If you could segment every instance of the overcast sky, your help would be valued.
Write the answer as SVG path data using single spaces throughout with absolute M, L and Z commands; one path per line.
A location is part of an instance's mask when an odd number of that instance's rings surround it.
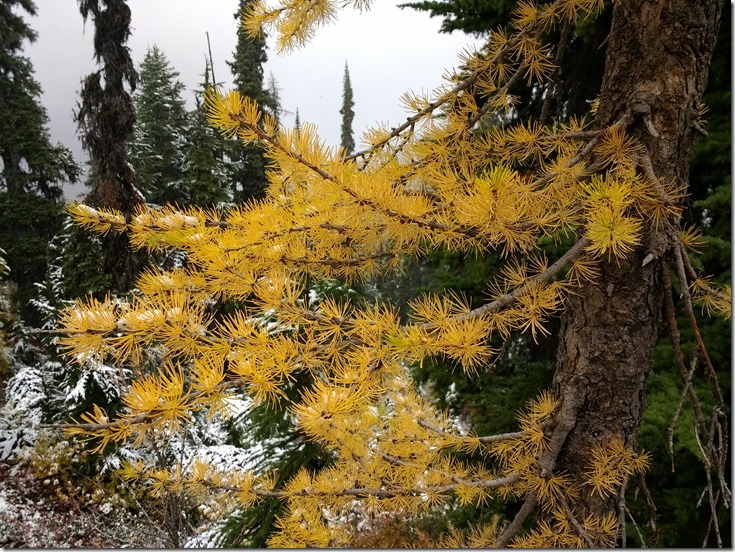
M 404 92 L 433 90 L 442 83 L 442 75 L 457 64 L 459 52 L 469 46 L 479 45 L 478 41 L 462 33 L 438 34 L 441 20 L 411 9 L 398 9 L 396 0 L 378 0 L 369 12 L 361 13 L 349 7 L 341 12 L 337 22 L 320 30 L 314 40 L 302 50 L 278 56 L 272 47 L 267 51 L 269 59 L 264 68 L 266 78 L 272 73 L 280 89 L 284 125 L 292 126 L 297 107 L 302 121 L 315 122 L 326 145 L 338 145 L 340 141 L 342 83 L 345 61 L 349 66 L 355 104 L 354 133 L 359 150 L 361 132 L 379 122 L 396 126 L 408 115 L 399 107 L 399 99 Z M 128 0 L 132 15 L 132 33 L 128 43 L 137 67 L 150 46 L 156 45 L 165 52 L 187 90 L 185 101 L 193 107 L 193 91 L 202 79 L 207 48 L 205 32 L 209 31 L 216 79 L 229 87 L 232 81 L 227 61 L 232 59 L 239 25 L 234 16 L 239 0 Z M 93 26 L 91 21 L 84 25 L 76 0 L 36 0 L 38 16 L 26 20 L 38 33 L 38 40 L 26 47 L 26 53 L 32 60 L 37 78 L 43 89 L 42 102 L 49 113 L 51 138 L 68 146 L 79 160 L 85 159 L 72 122 L 72 111 L 77 105 L 81 79 L 95 68 L 92 52 Z M 82 188 L 76 187 L 65 194 L 71 200 Z

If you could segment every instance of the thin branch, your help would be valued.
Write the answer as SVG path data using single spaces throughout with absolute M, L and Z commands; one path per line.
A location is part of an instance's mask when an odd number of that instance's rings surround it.
M 493 435 L 477 437 L 478 441 L 485 444 L 507 440 L 520 439 L 529 435 L 529 432 L 519 431 Z M 433 426 L 420 419 L 417 421 L 420 426 L 435 432 L 440 435 L 447 436 L 445 435 L 455 436 L 439 428 Z
M 689 393 L 693 375 L 697 365 L 696 361 L 697 359 L 696 350 L 692 357 L 691 367 L 685 379 L 684 386 L 676 409 L 668 428 L 668 443 L 671 462 L 672 473 L 675 472 L 675 468 L 673 442 L 675 427 L 681 413 L 685 399 Z
M 679 241 L 674 249 L 674 254 L 679 277 L 681 282 L 681 293 L 684 300 L 685 309 L 689 317 L 700 352 L 708 369 L 708 375 L 713 381 L 713 390 L 717 399 L 717 403 L 720 408 L 725 409 L 725 403 L 714 367 L 710 359 L 699 329 L 694 311 L 683 259 L 685 253 L 683 244 Z
M 538 463 L 539 468 L 539 472 L 542 477 L 549 477 L 552 475 L 556 462 L 557 457 L 561 450 L 568 435 L 576 424 L 577 418 L 577 413 L 583 402 L 583 398 L 576 389 L 576 386 L 569 386 L 570 391 L 564 395 L 561 407 L 554 419 L 556 423 L 548 447 Z
M 336 491 L 320 491 L 309 488 L 294 492 L 282 491 L 266 491 L 255 489 L 251 491 L 259 498 L 270 498 L 287 499 L 295 497 L 335 497 L 358 496 L 372 496 L 383 499 L 404 496 L 419 496 L 427 494 L 446 493 L 455 491 L 459 485 L 467 485 L 467 483 L 459 483 L 457 484 L 448 484 L 424 487 L 413 487 L 390 489 L 382 488 L 349 488 Z M 518 481 L 519 476 L 515 474 L 506 477 L 489 480 L 474 481 L 470 485 L 481 488 L 496 488 L 511 485 Z M 242 492 L 242 488 L 231 485 L 216 485 L 203 482 L 213 488 L 225 491 Z
M 534 491 L 527 495 L 521 508 L 513 520 L 498 538 L 494 544 L 496 548 L 505 548 L 510 542 L 519 532 L 526 519 L 535 508 L 537 501 L 537 493 Z
M 566 500 L 563 496 L 559 496 L 558 498 L 563 508 L 567 518 L 579 535 L 584 541 L 588 548 L 594 548 L 595 544 L 582 526 L 576 518 L 573 513 L 569 505 Z
M 707 431 L 705 424 L 705 419 L 700 402 L 693 385 L 689 385 L 689 390 L 695 413 L 694 436 L 702 454 L 706 479 L 705 492 L 707 496 L 711 514 L 711 518 L 719 548 L 722 547 L 721 537 L 717 520 L 717 510 L 714 490 L 710 473 L 713 466 L 709 455 L 713 446 L 714 430 Z M 679 247 L 674 247 L 674 254 L 681 284 L 682 296 L 684 298 L 685 308 L 692 324 L 700 352 L 707 362 L 708 357 L 697 328 L 689 294 L 686 275 L 683 261 Z M 688 374 L 684 366 L 682 354 L 679 345 L 680 340 L 674 312 L 672 293 L 667 293 L 668 299 L 667 306 L 670 336 L 674 347 L 674 356 L 682 378 L 686 381 Z M 664 270 L 664 283 L 668 289 L 672 289 L 668 271 Z M 701 442 L 700 432 L 708 436 L 708 444 L 705 448 Z M 717 415 L 716 408 L 712 415 L 714 424 Z M 714 384 L 719 392 L 719 384 L 715 378 Z M 720 462 L 714 468 L 719 472 Z M 717 396 L 719 402 L 722 396 L 720 392 Z
M 625 520 L 626 500 L 626 494 L 629 481 L 629 477 L 627 475 L 618 493 L 618 523 L 621 541 L 621 548 L 626 548 L 626 529 Z
M 626 514 L 631 521 L 639 537 L 641 544 L 641 548 L 648 548 L 646 544 L 645 540 L 639 527 L 636 521 L 627 506 L 623 504 L 624 513 Z M 625 540 L 623 540 L 622 547 L 625 548 Z M 623 527 L 625 526 L 624 516 L 622 522 Z
M 652 535 L 649 544 L 650 548 L 655 548 L 658 542 L 659 536 L 659 528 L 657 523 L 658 515 L 656 506 L 651 494 L 647 486 L 644 474 L 640 472 L 638 479 L 639 487 L 642 491 L 650 512 L 649 521 L 652 531 Z
M 488 313 L 496 312 L 508 306 L 535 284 L 548 281 L 561 271 L 568 263 L 572 262 L 582 255 L 584 248 L 588 246 L 591 242 L 588 238 L 582 237 L 561 257 L 544 271 L 528 279 L 524 285 L 516 288 L 511 292 L 489 303 L 463 314 L 457 315 L 454 319 L 458 321 L 464 321 L 480 317 Z M 433 329 L 437 325 L 430 323 L 425 323 L 417 326 L 422 329 Z
M 554 96 L 559 85 L 559 77 L 560 67 L 569 37 L 571 22 L 566 20 L 558 43 L 557 50 L 554 61 L 555 69 L 553 74 L 550 79 L 551 85 L 547 91 L 547 94 L 544 100 L 539 120 L 542 125 L 546 124 L 550 107 L 552 97 Z

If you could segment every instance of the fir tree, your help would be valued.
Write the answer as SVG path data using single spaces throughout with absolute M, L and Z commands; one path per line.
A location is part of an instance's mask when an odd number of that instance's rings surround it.
M 190 204 L 205 206 L 214 206 L 232 200 L 229 187 L 231 175 L 231 165 L 226 154 L 229 150 L 227 141 L 207 123 L 203 100 L 204 95 L 207 89 L 216 85 L 212 81 L 209 61 L 205 60 L 204 80 L 195 92 L 195 108 L 188 114 L 189 120 L 184 171 L 188 200 Z
M 32 16 L 36 14 L 35 4 L 30 0 L 0 0 L 0 109 L 0 188 L 11 193 L 37 193 L 50 200 L 60 200 L 62 195 L 61 185 L 67 181 L 76 182 L 80 169 L 67 148 L 59 144 L 52 146 L 47 128 L 48 120 L 46 110 L 40 103 L 41 87 L 34 77 L 33 67 L 29 59 L 20 55 L 25 41 L 34 42 L 37 35 L 24 20 L 17 8 Z
M 126 43 L 130 33 L 131 12 L 124 0 L 78 0 L 80 12 L 84 19 L 91 17 L 95 23 L 94 46 L 95 57 L 101 68 L 87 76 L 83 82 L 79 107 L 75 115 L 83 145 L 90 157 L 91 172 L 87 184 L 93 189 L 83 201 L 92 206 L 102 206 L 118 209 L 126 217 L 130 216 L 135 206 L 145 201 L 134 185 L 134 171 L 128 159 L 128 148 L 134 132 L 135 118 L 135 107 L 126 86 L 133 92 L 138 83 L 138 77 Z M 113 275 L 115 287 L 118 291 L 129 291 L 144 262 L 141 254 L 133 252 L 126 239 L 111 235 L 103 238 L 106 271 Z
M 268 84 L 268 94 L 272 101 L 272 115 L 277 123 L 280 124 L 282 116 L 282 110 L 280 96 L 280 88 L 272 72 L 271 74 L 270 72 Z
M 251 37 L 240 30 L 238 37 L 233 61 L 227 61 L 233 76 L 235 87 L 242 96 L 250 98 L 262 106 L 265 111 L 273 115 L 279 110 L 276 100 L 264 86 L 263 64 L 267 61 L 266 45 L 264 36 Z M 265 169 L 266 165 L 262 147 L 256 144 L 243 144 L 235 142 L 232 147 L 231 155 L 236 164 L 231 185 L 235 201 L 263 197 L 267 184 Z M 237 19 L 248 10 L 254 0 L 240 0 L 238 12 L 234 15 Z
M 341 147 L 344 148 L 346 154 L 349 155 L 354 151 L 355 145 L 352 126 L 354 118 L 354 106 L 353 93 L 350 78 L 348 66 L 346 62 L 343 80 L 343 102 L 339 113 L 342 115 L 341 136 Z
M 60 228 L 62 213 L 62 184 L 67 181 L 77 181 L 80 169 L 68 149 L 59 144 L 55 146 L 51 145 L 47 127 L 48 119 L 45 108 L 40 104 L 41 87 L 34 78 L 33 67 L 29 59 L 20 54 L 25 42 L 33 42 L 37 35 L 24 20 L 23 15 L 36 15 L 35 3 L 28 0 L 0 0 L 0 107 L 0 210 L 3 214 L 0 221 L 0 247 L 6 251 L 6 260 L 11 269 L 11 277 L 17 285 L 12 296 L 23 316 L 31 316 L 25 306 L 34 292 L 33 283 L 41 280 L 45 272 L 48 242 Z
M 130 145 L 130 157 L 135 173 L 135 183 L 148 202 L 161 205 L 168 203 L 186 204 L 189 200 L 187 191 L 184 185 L 184 144 L 188 133 L 186 109 L 181 94 L 185 87 L 178 79 L 179 73 L 172 68 L 164 52 L 155 45 L 148 49 L 140 67 L 140 85 L 134 97 L 137 118 L 133 139 Z

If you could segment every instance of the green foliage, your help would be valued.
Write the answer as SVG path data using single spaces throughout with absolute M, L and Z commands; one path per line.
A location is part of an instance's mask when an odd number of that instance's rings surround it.
M 227 62 L 232 72 L 235 87 L 244 97 L 248 97 L 257 102 L 264 111 L 273 114 L 278 112 L 277 100 L 264 85 L 263 64 L 267 61 L 266 44 L 263 36 L 251 40 L 243 31 L 239 32 L 233 61 Z M 234 201 L 239 202 L 254 198 L 262 198 L 268 185 L 265 173 L 266 163 L 261 146 L 250 144 L 244 146 L 238 140 L 231 142 L 230 157 L 236 162 L 231 184 Z M 246 10 L 253 0 L 240 0 L 239 9 L 235 16 L 239 21 L 240 14 Z
M 172 68 L 164 52 L 155 45 L 148 49 L 140 67 L 140 86 L 134 97 L 137 118 L 133 140 L 130 145 L 130 158 L 135 171 L 135 183 L 148 202 L 161 205 L 168 203 L 184 205 L 188 203 L 189 195 L 184 183 L 184 146 L 188 130 L 186 109 L 181 94 L 185 87 L 178 79 L 179 73 Z
M 210 67 L 208 61 L 203 76 L 204 80 L 195 93 L 195 109 L 188 114 L 189 119 L 185 161 L 184 177 L 189 203 L 204 206 L 213 206 L 230 200 L 229 187 L 231 170 L 225 159 L 229 144 L 207 123 L 203 103 L 203 95 L 207 88 L 212 86 Z
M 60 144 L 52 145 L 47 127 L 48 117 L 45 109 L 40 103 L 41 87 L 34 77 L 33 67 L 29 59 L 20 55 L 25 41 L 34 42 L 37 34 L 25 23 L 16 6 L 30 15 L 35 15 L 35 4 L 26 0 L 1 0 L 0 5 L 0 103 L 0 189 L 15 193 L 37 193 L 48 199 L 59 200 L 62 195 L 61 185 L 66 181 L 76 181 L 81 168 L 74 160 L 70 151 Z
M 101 299 L 112 287 L 112 276 L 105 271 L 103 263 L 104 257 L 101 240 L 95 236 L 91 236 L 74 225 L 68 224 L 65 231 L 65 235 L 61 257 L 61 265 L 64 275 L 63 290 L 66 297 L 73 298 L 91 295 Z
M 731 42 L 732 30 L 732 6 L 728 2 L 723 9 L 721 28 L 710 71 L 708 88 L 703 98 L 703 104 L 708 108 L 703 118 L 707 136 L 697 142 L 691 168 L 689 185 L 691 206 L 687 214 L 689 221 L 701 227 L 706 245 L 698 259 L 704 274 L 714 276 L 718 282 L 729 282 L 731 278 L 731 253 L 732 155 L 731 116 L 732 94 Z
M 34 282 L 42 282 L 46 275 L 49 242 L 61 230 L 64 219 L 63 207 L 59 203 L 34 194 L 5 192 L 0 194 L 0 211 L 3 215 L 0 219 L 0 247 L 6 251 L 6 260 L 11 272 L 11 278 L 17 284 L 14 300 L 19 309 L 19 313 L 30 323 L 35 322 L 34 313 L 27 308 L 27 303 L 35 294 Z
M 354 152 L 355 144 L 353 133 L 354 107 L 353 90 L 351 85 L 349 71 L 347 64 L 345 62 L 345 69 L 343 81 L 343 103 L 339 113 L 342 115 L 341 138 L 341 146 L 348 155 Z
M 604 43 L 608 36 L 611 20 L 611 0 L 606 0 L 606 9 L 596 17 L 582 17 L 565 32 L 564 28 L 555 29 L 548 37 L 555 57 L 562 48 L 563 50 L 554 82 L 544 86 L 529 87 L 522 79 L 511 89 L 518 98 L 518 111 L 513 115 L 522 119 L 537 118 L 543 113 L 544 96 L 551 96 L 545 117 L 551 117 L 557 121 L 563 121 L 574 115 L 581 116 L 589 111 L 589 103 L 597 97 L 600 89 L 605 59 Z M 428 12 L 431 17 L 439 17 L 443 20 L 439 32 L 448 33 L 459 31 L 479 36 L 487 35 L 490 31 L 502 27 L 510 31 L 513 10 L 521 3 L 517 0 L 424 0 L 400 4 L 399 7 Z M 483 98 L 476 98 L 481 106 Z
M 496 27 L 505 25 L 509 21 L 509 17 L 516 5 L 516 0 L 425 0 L 425 1 L 406 3 L 398 6 L 402 8 L 409 7 L 417 10 L 430 12 L 431 17 L 439 17 L 443 18 L 439 32 L 450 33 L 456 30 L 477 35 L 481 35 Z

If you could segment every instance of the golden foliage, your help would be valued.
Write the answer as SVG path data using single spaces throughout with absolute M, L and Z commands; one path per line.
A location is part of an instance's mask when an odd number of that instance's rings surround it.
M 200 460 L 189 471 L 153 469 L 138 462 L 122 467 L 122 478 L 147 481 L 154 492 L 218 490 L 233 495 L 242 507 L 264 497 L 278 497 L 288 503 L 271 546 L 347 546 L 356 541 L 346 526 L 334 522 L 359 504 L 368 516 L 397 510 L 409 515 L 431 511 L 455 499 L 463 505 L 534 494 L 546 516 L 535 529 L 513 541 L 513 546 L 581 546 L 613 543 L 617 519 L 588 517 L 572 524 L 567 508 L 581 492 L 565 473 L 543 474 L 539 464 L 550 443 L 549 428 L 560 402 L 544 392 L 519 417 L 520 432 L 484 438 L 458 430 L 410 380 L 406 365 L 434 355 L 448 358 L 470 373 L 484 367 L 492 356 L 490 336 L 518 331 L 546 334 L 545 324 L 581 282 L 596 280 L 601 257 L 622 258 L 640 243 L 648 220 L 660 225 L 678 214 L 679 187 L 640 175 L 641 148 L 620 124 L 594 131 L 582 118 L 547 127 L 536 123 L 496 124 L 515 104 L 509 88 L 522 77 L 542 85 L 554 69 L 542 33 L 602 9 L 602 0 L 558 0 L 548 5 L 522 1 L 515 13 L 516 32 L 494 31 L 483 50 L 463 53 L 464 74 L 447 76 L 447 84 L 431 96 L 405 95 L 403 102 L 411 114 L 400 127 L 371 129 L 364 135 L 368 148 L 351 156 L 322 144 L 312 124 L 298 130 L 281 128 L 252 101 L 234 91 L 208 90 L 204 100 L 209 120 L 224 136 L 262 145 L 269 162 L 267 198 L 225 210 L 139 207 L 128 221 L 115 211 L 73 204 L 68 208 L 76 223 L 99 233 L 127 232 L 133 247 L 152 250 L 175 248 L 187 253 L 187 269 L 144 272 L 131 299 L 79 300 L 63 314 L 61 346 L 77 362 L 103 357 L 136 367 L 152 347 L 160 358 L 160 370 L 134 381 L 122 400 L 126 409 L 113 421 L 97 406 L 66 430 L 103 446 L 178 431 L 197 410 L 226 417 L 237 394 L 245 392 L 257 404 L 285 399 L 284 388 L 302 371 L 315 382 L 288 408 L 296 428 L 334 453 L 335 464 L 316 473 L 300 472 L 277 490 L 274 475 L 218 471 Z M 403 325 L 394 309 L 382 304 L 359 306 L 327 298 L 313 304 L 306 298 L 307 278 L 362 281 L 397 270 L 405 257 L 420 257 L 437 248 L 469 254 L 499 249 L 507 262 L 490 291 L 492 302 L 472 311 L 468 299 L 450 293 L 423 296 L 411 303 L 412 319 Z M 263 0 L 252 3 L 242 23 L 248 33 L 275 32 L 279 51 L 302 45 L 346 3 L 327 0 L 281 0 L 273 8 Z M 645 468 L 648 459 L 613 441 L 593 451 L 588 483 L 600 496 L 615 492 L 628 476 Z M 443 544 L 491 547 L 501 528 L 496 520 L 467 534 L 450 533 Z M 537 254 L 540 241 L 572 232 L 586 236 L 554 264 Z M 729 315 L 729 287 L 719 290 L 699 279 L 692 290 L 705 309 Z M 249 306 L 215 320 L 210 313 L 213 302 L 231 297 Z M 493 469 L 458 461 L 453 451 L 480 452 L 492 461 Z M 680 239 L 692 249 L 699 243 L 689 230 Z

